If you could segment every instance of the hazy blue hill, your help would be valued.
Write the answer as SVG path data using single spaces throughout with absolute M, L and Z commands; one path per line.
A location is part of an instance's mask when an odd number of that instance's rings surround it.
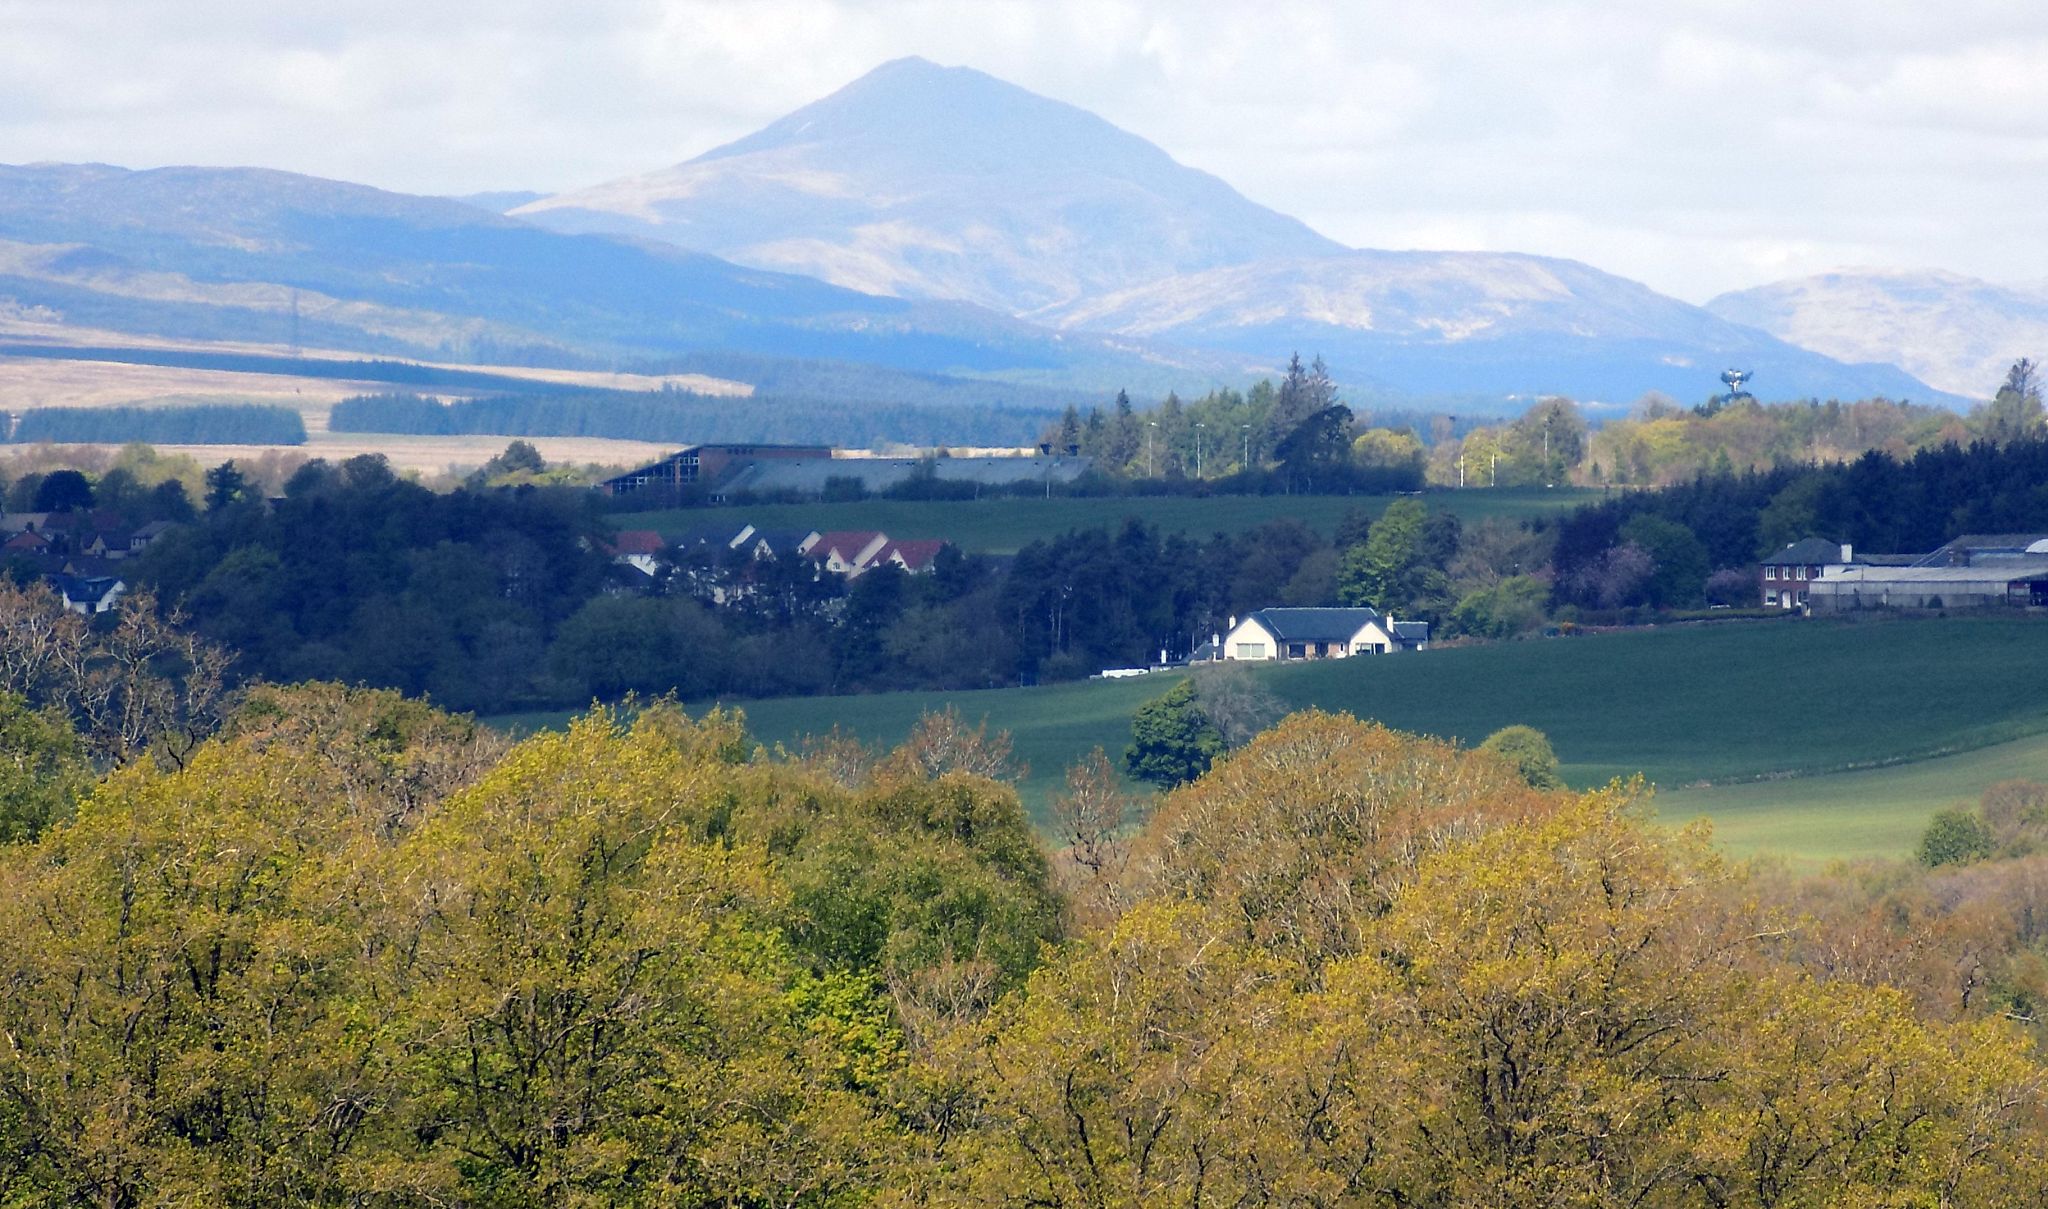
M 952 303 L 918 303 L 863 294 L 804 277 L 751 269 L 665 244 L 560 234 L 449 199 L 417 197 L 269 170 L 190 168 L 133 171 L 101 165 L 0 166 L 0 294 L 19 304 L 52 308 L 73 324 L 150 335 L 270 341 L 289 338 L 295 296 L 301 340 L 369 351 L 568 362 L 717 350 L 868 362 L 913 370 L 1049 371 L 1094 345 L 1066 340 L 1011 318 Z
M 1320 349 L 1329 360 L 1395 390 L 1530 394 L 1552 392 L 1623 403 L 1653 388 L 1692 402 L 1723 389 L 1717 375 L 1732 365 L 1755 372 L 1755 388 L 1766 398 L 1886 395 L 1938 402 L 1940 393 L 1889 364 L 1844 364 L 1578 262 L 1519 254 L 1363 251 L 1306 260 L 1266 262 L 1167 279 L 1036 316 L 1059 326 L 1246 351 L 1282 346 Z
M 2004 285 L 1939 270 L 1847 269 L 1723 294 L 1705 304 L 1711 312 L 1835 357 L 1889 359 L 1941 388 L 1979 399 L 1992 395 L 2015 360 L 2048 356 L 2048 286 Z
M 480 192 L 457 196 L 451 199 L 488 211 L 501 214 L 546 197 L 544 192 L 528 190 L 501 190 Z
M 1546 392 L 1617 404 L 1658 389 L 1690 402 L 1717 391 L 1723 368 L 1749 368 L 1764 398 L 1887 396 L 1952 402 L 1896 364 L 1946 366 L 1920 334 L 1943 321 L 1954 341 L 1976 332 L 1972 364 L 1939 376 L 1956 387 L 2048 342 L 2048 301 L 2033 322 L 2017 304 L 1945 281 L 1808 287 L 1778 295 L 1717 300 L 1718 315 L 1577 262 L 1508 253 L 1350 251 L 1095 116 L 974 71 L 909 59 L 888 63 L 828 97 L 677 167 L 495 212 L 511 195 L 431 199 L 262 169 L 170 168 L 139 172 L 103 165 L 0 166 L 0 319 L 47 308 L 74 325 L 123 333 L 282 343 L 467 361 L 586 365 L 642 363 L 716 353 L 835 362 L 1071 388 L 1193 393 L 1276 369 L 1291 351 L 1323 354 L 1354 400 L 1373 406 L 1423 405 L 1473 413 Z
M 1217 178 L 1178 164 L 1163 150 L 1088 113 L 970 70 L 910 59 L 888 63 L 826 98 L 681 165 L 537 201 L 514 213 L 555 228 L 654 237 L 757 266 L 797 271 L 874 293 L 971 301 L 1070 332 L 1234 353 L 1268 363 L 1292 349 L 1322 352 L 1349 388 L 1440 398 L 1558 393 L 1623 402 L 1653 388 L 1692 400 L 1717 392 L 1723 368 L 1751 368 L 1767 397 L 1888 395 L 1932 402 L 1941 394 L 1894 365 L 1895 353 L 1863 347 L 1845 364 L 1576 262 L 1510 254 L 1351 251 L 1243 197 Z
M 895 61 L 748 136 L 674 167 L 561 195 L 520 208 L 516 214 L 559 229 L 643 234 L 759 266 L 802 272 L 870 292 L 965 300 L 1016 313 L 1168 275 L 1270 257 L 1313 255 L 1342 250 L 1298 221 L 1252 203 L 1213 176 L 1179 165 L 1161 149 L 1085 111 L 1035 94 L 971 69 L 942 67 L 914 57 Z

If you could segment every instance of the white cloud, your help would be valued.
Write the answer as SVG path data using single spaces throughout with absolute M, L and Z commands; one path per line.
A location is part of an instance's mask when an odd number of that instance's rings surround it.
M 2034 216 L 2048 168 L 2048 11 L 2032 0 L 1937 6 L 1910 0 L 1677 0 L 1657 6 L 1550 0 L 1155 0 L 440 0 L 262 4 L 254 0 L 0 0 L 0 161 L 259 164 L 423 192 L 573 187 L 674 162 L 740 136 L 888 59 L 909 53 L 976 67 L 1095 111 L 1343 241 L 1364 245 L 1507 248 L 1580 258 L 1686 297 L 1846 263 L 1934 265 L 2002 279 L 2048 278 L 2048 244 Z

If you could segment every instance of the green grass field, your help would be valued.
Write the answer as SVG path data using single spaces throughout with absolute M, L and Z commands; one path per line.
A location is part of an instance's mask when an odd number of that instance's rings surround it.
M 737 521 L 769 529 L 880 530 L 901 538 L 943 538 L 970 552 L 1010 554 L 1032 541 L 1072 530 L 1116 526 L 1133 516 L 1166 532 L 1235 533 L 1282 517 L 1294 517 L 1327 536 L 1350 508 L 1361 508 L 1374 517 L 1395 497 L 1389 496 L 1216 496 L 1212 497 L 1018 498 L 972 501 L 914 501 L 872 500 L 838 503 L 756 505 L 618 513 L 620 527 L 674 533 L 716 521 Z M 1601 497 L 1601 493 L 1588 488 L 1434 491 L 1424 497 L 1429 506 L 1471 521 L 1489 517 L 1521 518 L 1560 511 Z
M 1681 789 L 1658 794 L 1658 817 L 1676 823 L 1707 817 L 1721 846 L 1735 855 L 1779 854 L 1802 866 L 1832 859 L 1899 856 L 1914 849 L 1932 812 L 1951 804 L 1972 804 L 1989 785 L 2008 779 L 2048 780 L 2048 734 L 1902 765 L 1821 776 Z
M 1400 729 L 1473 743 L 1511 722 L 1532 724 L 1549 734 L 1573 785 L 1586 786 L 1640 771 L 1661 789 L 1665 818 L 1714 816 L 1731 851 L 1771 851 L 1802 860 L 1908 850 L 1929 813 L 2006 775 L 2048 774 L 2048 625 L 2022 619 L 1954 618 L 1850 623 L 1787 620 L 1683 626 L 1261 669 L 1262 680 L 1290 706 L 1347 711 Z M 753 731 L 766 741 L 789 741 L 839 725 L 873 742 L 901 740 L 923 710 L 954 703 L 968 717 L 1009 731 L 1032 771 L 1021 787 L 1028 804 L 1040 810 L 1070 764 L 1095 744 L 1119 753 L 1135 706 L 1169 686 L 1170 675 L 980 692 L 770 700 L 743 704 Z M 560 714 L 497 719 L 516 728 L 553 724 Z

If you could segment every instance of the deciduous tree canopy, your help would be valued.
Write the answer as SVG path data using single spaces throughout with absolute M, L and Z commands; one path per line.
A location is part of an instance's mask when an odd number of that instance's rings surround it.
M 2017 876 L 1881 903 L 1834 885 L 1771 895 L 1692 834 L 1659 833 L 1642 820 L 1639 785 L 1580 795 L 1535 789 L 1509 762 L 1328 714 L 1289 718 L 1166 797 L 1143 825 L 1099 754 L 1068 778 L 1069 913 L 1013 791 L 963 768 L 1002 771 L 1001 738 L 936 716 L 920 744 L 877 759 L 765 753 L 731 713 L 601 712 L 515 745 L 393 693 L 308 685 L 261 689 L 180 769 L 141 760 L 104 778 L 72 816 L 0 848 L 0 1200 L 9 1205 L 972 1206 L 1672 1206 L 2027 1203 L 2048 1177 L 2042 1069 L 2016 1023 L 1947 989 L 1977 985 L 2002 933 L 1973 903 L 2038 899 Z M 68 778 L 62 739 L 6 706 L 0 744 L 50 755 L 23 774 L 36 785 Z M 2016 844 L 2041 812 L 2039 787 L 2004 786 L 1982 809 Z

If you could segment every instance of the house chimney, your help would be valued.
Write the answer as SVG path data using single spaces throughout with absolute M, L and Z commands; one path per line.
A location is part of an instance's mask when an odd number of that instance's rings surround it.
M 1226 629 L 1236 629 L 1238 621 L 1235 615 L 1229 615 Z
M 1853 562 L 1853 546 L 1849 543 L 1842 543 L 1840 547 L 1840 559 L 1843 564 L 1849 564 Z

